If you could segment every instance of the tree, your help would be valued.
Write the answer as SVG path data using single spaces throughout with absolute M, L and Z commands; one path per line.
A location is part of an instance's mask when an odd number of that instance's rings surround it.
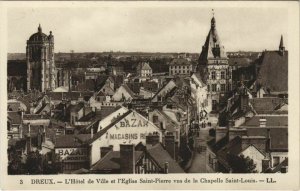
M 246 158 L 244 155 L 237 156 L 239 155 L 228 154 L 228 162 L 232 170 L 232 173 L 257 173 L 256 166 L 256 165 L 252 159 L 247 156 Z
M 26 165 L 27 172 L 30 174 L 42 174 L 42 158 L 41 154 L 37 151 L 33 152 L 34 151 L 30 152 L 27 156 Z
M 16 152 L 15 148 L 13 148 L 8 150 L 8 158 L 9 162 L 8 163 L 8 174 L 14 175 L 17 174 L 22 174 L 22 167 L 21 156 Z

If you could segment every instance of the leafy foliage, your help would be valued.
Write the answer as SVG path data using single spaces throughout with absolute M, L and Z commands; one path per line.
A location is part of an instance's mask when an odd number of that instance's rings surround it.
M 232 154 L 228 154 L 228 162 L 232 169 L 232 173 L 257 173 L 256 166 L 256 165 L 252 159 L 247 156 L 246 158 L 244 155 L 237 156 Z

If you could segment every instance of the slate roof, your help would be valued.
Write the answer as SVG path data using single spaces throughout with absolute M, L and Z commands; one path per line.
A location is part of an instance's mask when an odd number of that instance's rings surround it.
M 269 127 L 277 127 L 275 126 L 284 127 L 282 126 L 288 127 L 288 116 L 280 116 L 282 115 L 276 116 L 278 115 L 274 116 L 270 115 L 271 116 L 254 116 L 246 121 L 242 126 L 244 126 L 249 127 L 247 126 L 259 127 L 260 125 L 260 119 L 266 119 L 266 126 Z
M 288 51 L 284 51 L 284 55 L 280 55 L 280 51 L 264 51 L 262 55 L 262 61 L 260 64 L 260 69 L 258 73 L 257 82 L 262 86 L 266 88 L 269 88 L 271 92 L 287 92 L 288 90 Z
M 238 136 L 237 136 L 229 142 L 223 147 L 221 149 L 217 151 L 217 157 L 220 163 L 221 162 L 224 166 L 225 167 L 230 168 L 230 165 L 228 163 L 228 154 L 237 155 L 242 151 L 242 138 Z
M 188 65 L 186 66 L 192 65 L 192 62 L 185 58 L 177 58 L 173 59 L 170 63 L 167 64 L 170 65 L 175 65 L 173 66 L 178 65 Z
M 199 60 L 200 62 L 204 62 L 208 60 L 208 59 L 212 59 L 217 57 L 223 59 L 227 59 L 227 56 L 224 48 L 221 44 L 220 39 L 217 32 L 216 27 L 212 25 L 215 25 L 215 18 L 213 17 L 211 21 L 211 27 L 206 39 L 204 46 L 202 47 L 202 51 L 200 55 Z M 218 44 L 220 48 L 220 56 L 217 56 L 217 55 L 213 50 L 216 44 Z
M 74 135 L 65 135 L 57 136 L 55 142 L 55 148 L 70 148 L 83 147 L 87 146 L 84 144 L 90 139 L 91 135 L 89 134 L 78 134 Z
M 122 107 L 120 106 L 115 107 L 113 106 L 102 106 L 100 112 L 99 110 L 101 117 L 101 119 L 103 119 L 112 113 L 116 111 Z
M 287 100 L 282 98 L 274 97 L 265 97 L 263 98 L 255 98 L 249 99 L 250 104 L 252 105 L 254 110 L 259 114 L 261 114 L 284 113 L 284 110 L 283 112 L 277 111 L 275 110 L 278 110 L 278 106 L 282 105 L 282 104 L 287 102 Z
M 270 147 L 271 151 L 275 151 L 284 152 L 288 151 L 288 128 L 286 127 L 275 127 L 270 128 L 266 127 L 267 128 L 259 127 L 246 127 L 248 136 L 263 136 L 267 138 L 268 136 L 268 129 L 270 132 L 270 138 L 271 136 Z
M 228 61 L 229 65 L 234 66 L 246 67 L 250 65 L 252 62 L 252 60 L 246 57 L 230 57 Z
M 160 167 L 160 168 L 164 169 L 165 163 L 168 162 L 169 166 L 168 172 L 171 173 L 185 173 L 184 171 L 179 165 L 169 154 L 163 147 L 161 144 L 162 143 L 158 143 L 152 147 L 150 147 L 147 151 L 153 160 L 155 160 Z
M 207 144 L 212 151 L 213 152 L 216 154 L 218 151 L 228 143 L 228 136 L 225 136 L 216 143 L 216 139 L 214 138 L 208 141 Z
M 23 120 L 32 120 L 45 119 L 49 119 L 49 116 L 47 115 L 33 114 L 24 114 L 23 116 Z
M 83 92 L 48 92 L 47 95 L 53 100 L 60 100 L 67 99 L 74 100 L 78 100 L 78 99 L 80 96 L 83 97 L 84 100 L 87 101 L 93 96 L 93 92 L 81 91 Z
M 92 166 L 90 170 L 92 171 L 107 170 L 118 170 L 121 168 L 120 163 L 120 152 L 118 151 L 111 151 L 108 153 L 94 165 Z M 139 159 L 140 159 L 143 154 L 143 151 L 134 151 L 135 159 L 135 163 L 137 163 Z

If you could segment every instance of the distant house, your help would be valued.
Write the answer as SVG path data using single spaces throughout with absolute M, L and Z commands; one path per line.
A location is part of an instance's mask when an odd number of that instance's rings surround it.
M 138 64 L 137 68 L 137 72 L 138 76 L 144 78 L 148 78 L 152 77 L 152 69 L 149 64 L 150 63 L 144 62 L 142 62 Z
M 193 68 L 193 64 L 189 58 L 187 58 L 179 57 L 174 59 L 168 64 L 169 66 L 169 75 L 190 75 L 190 73 L 194 70 Z

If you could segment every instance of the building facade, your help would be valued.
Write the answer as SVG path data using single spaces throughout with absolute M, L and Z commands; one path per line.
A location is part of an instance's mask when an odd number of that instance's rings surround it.
M 216 22 L 214 16 L 211 20 L 211 27 L 209 33 L 207 37 L 198 61 L 198 72 L 199 72 L 203 82 L 207 85 L 207 94 L 209 109 L 211 111 L 218 111 L 218 105 L 223 101 L 225 101 L 226 95 L 232 88 L 232 72 L 229 66 L 228 62 L 228 58 L 225 51 L 224 46 L 221 45 L 220 39 L 217 33 L 216 26 Z
M 51 31 L 49 35 L 44 34 L 40 25 L 38 26 L 38 32 L 30 36 L 29 40 L 27 40 L 26 54 L 27 66 L 27 90 L 38 90 L 43 92 L 47 90 L 51 90 L 55 89 L 56 85 L 56 69 L 54 61 L 54 37 Z

